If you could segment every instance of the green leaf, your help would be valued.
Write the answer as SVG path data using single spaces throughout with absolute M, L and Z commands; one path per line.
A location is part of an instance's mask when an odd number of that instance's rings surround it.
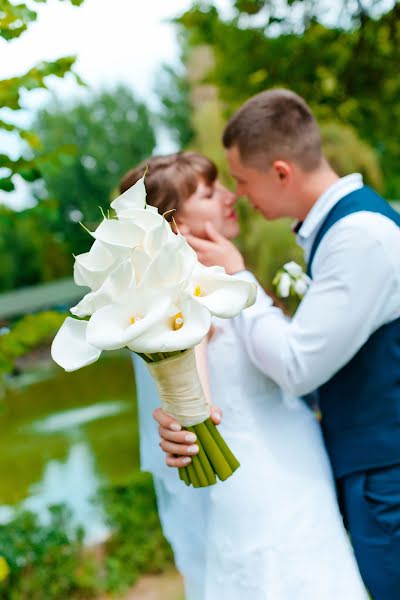
M 7 192 L 12 192 L 15 188 L 15 187 L 12 181 L 12 176 L 8 176 L 10 177 L 0 178 L 0 190 Z

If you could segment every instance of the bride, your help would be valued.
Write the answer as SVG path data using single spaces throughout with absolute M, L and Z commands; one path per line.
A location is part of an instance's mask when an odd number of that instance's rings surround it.
M 159 436 L 151 414 L 160 404 L 155 386 L 142 360 L 134 354 L 134 362 L 138 395 L 142 470 L 152 472 L 163 530 L 174 551 L 176 565 L 184 577 L 187 600 L 218 600 L 223 596 L 230 600 L 367 600 L 366 594 L 338 507 L 330 467 L 317 422 L 313 414 L 300 399 L 289 397 L 253 365 L 241 345 L 235 329 L 235 321 L 215 318 L 209 340 L 197 350 L 197 359 L 205 393 L 225 412 L 221 432 L 242 466 L 226 481 L 207 488 L 195 489 L 184 486 L 176 471 L 167 467 L 158 448 Z M 158 207 L 160 213 L 173 210 L 179 229 L 205 238 L 205 226 L 232 240 L 238 235 L 239 226 L 234 206 L 236 197 L 218 182 L 216 167 L 210 160 L 196 153 L 182 153 L 149 159 L 146 181 L 148 203 Z M 164 438 L 162 448 L 169 453 L 167 461 L 170 466 L 176 465 L 174 440 L 179 426 L 160 409 L 156 413 Z M 146 168 L 144 164 L 127 173 L 120 183 L 121 194 L 142 177 Z M 197 451 L 194 434 L 187 434 L 186 440 L 194 455 Z M 265 302 L 265 292 L 259 287 L 257 303 Z

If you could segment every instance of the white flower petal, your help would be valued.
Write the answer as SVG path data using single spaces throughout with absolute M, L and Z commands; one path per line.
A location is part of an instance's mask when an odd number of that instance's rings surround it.
M 169 314 L 163 320 L 147 330 L 145 333 L 134 340 L 128 346 L 132 351 L 149 353 L 160 352 L 169 352 L 191 348 L 198 344 L 209 331 L 211 324 L 211 316 L 209 311 L 190 297 L 170 308 Z M 178 313 L 182 313 L 183 324 L 180 329 L 175 330 L 172 325 L 175 317 Z
M 178 235 L 174 235 L 160 250 L 147 269 L 140 283 L 140 287 L 166 288 L 180 285 L 189 278 L 197 261 L 196 253 L 190 247 L 182 236 Z
M 141 248 L 135 248 L 132 252 L 132 262 L 135 273 L 135 278 L 137 286 L 141 281 L 146 270 L 149 266 L 151 262 L 151 257 Z
M 90 287 L 93 290 L 98 289 L 114 264 L 115 258 L 105 245 L 96 240 L 93 244 L 89 252 L 81 254 L 75 257 L 74 270 L 74 280 L 77 285 Z
M 306 273 L 302 273 L 301 277 L 299 278 L 303 281 L 309 286 L 310 285 L 312 280 L 311 279 Z
M 156 227 L 152 228 L 147 234 L 145 241 L 145 247 L 146 251 L 150 256 L 154 257 L 169 240 L 174 240 L 175 234 L 173 233 L 169 224 L 163 217 L 162 220 Z
M 308 289 L 311 283 L 311 279 L 307 274 L 303 273 L 296 281 L 294 285 L 294 289 L 296 293 L 300 296 L 304 296 Z
M 115 268 L 108 276 L 101 287 L 97 290 L 88 294 L 75 306 L 70 309 L 70 312 L 76 316 L 81 317 L 90 316 L 97 310 L 109 304 L 117 302 L 125 294 L 127 289 L 132 285 L 135 276 L 131 260 L 126 260 Z
M 51 353 L 53 360 L 68 372 L 73 371 L 93 363 L 98 360 L 101 350 L 89 344 L 86 338 L 87 322 L 74 319 L 68 316 L 54 338 L 51 348 Z
M 283 273 L 280 278 L 277 288 L 278 295 L 283 298 L 284 298 L 288 297 L 290 293 L 291 281 L 290 275 L 287 273 Z
M 294 284 L 294 291 L 300 296 L 304 296 L 305 292 L 306 293 L 308 286 L 306 282 L 302 279 L 301 278 L 297 280 L 296 280 Z
M 137 288 L 132 288 L 125 295 L 121 302 L 103 307 L 94 313 L 88 323 L 87 336 L 89 342 L 99 348 L 111 350 L 121 348 L 125 346 L 156 323 L 164 319 L 171 305 L 171 298 L 167 295 L 161 295 L 158 290 L 141 290 Z M 131 319 L 136 320 L 133 324 Z
M 255 284 L 233 277 L 213 268 L 200 267 L 196 269 L 193 275 L 191 286 L 191 292 L 195 300 L 203 305 L 214 315 L 221 318 L 230 318 L 236 316 L 244 309 L 254 304 L 257 291 Z
M 283 267 L 286 271 L 290 275 L 294 277 L 299 277 L 303 272 L 303 271 L 302 267 L 295 262 L 293 261 L 289 261 L 291 262 L 285 263 Z
M 145 231 L 140 227 L 129 219 L 120 220 L 114 219 L 104 219 L 95 231 L 90 234 L 96 239 L 109 245 L 132 249 L 138 246 L 143 246 L 145 235 Z
M 117 198 L 111 203 L 111 207 L 115 210 L 118 216 L 120 212 L 124 211 L 128 211 L 133 209 L 144 209 L 146 205 L 146 189 L 144 183 L 144 177 L 142 177 L 130 188 Z
M 145 231 L 148 232 L 155 227 L 162 225 L 165 220 L 162 216 L 146 209 L 134 209 L 136 210 L 123 211 L 118 214 L 118 221 L 129 221 L 136 225 L 140 227 Z

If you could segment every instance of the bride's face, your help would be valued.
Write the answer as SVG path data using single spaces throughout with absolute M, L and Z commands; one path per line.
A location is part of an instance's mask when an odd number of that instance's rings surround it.
M 211 223 L 218 232 L 228 239 L 233 239 L 239 234 L 239 225 L 237 215 L 234 207 L 236 200 L 236 195 L 230 191 L 217 180 L 211 185 L 207 184 L 204 180 L 200 179 L 196 191 L 188 198 L 183 203 L 177 215 L 177 223 L 187 227 L 192 235 L 202 238 L 206 237 L 204 226 L 207 221 Z

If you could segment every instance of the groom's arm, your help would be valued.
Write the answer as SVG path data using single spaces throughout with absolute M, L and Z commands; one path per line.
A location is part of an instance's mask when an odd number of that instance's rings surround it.
M 372 228 L 366 228 L 358 223 L 352 226 L 340 223 L 327 234 L 321 243 L 313 265 L 313 282 L 292 320 L 288 320 L 279 309 L 274 308 L 268 296 L 261 293 L 256 304 L 242 312 L 235 320 L 236 329 L 243 342 L 252 361 L 260 370 L 273 379 L 285 390 L 296 395 L 303 395 L 313 390 L 328 380 L 352 358 L 375 330 L 385 323 L 399 316 L 399 287 L 397 266 L 400 247 L 398 231 L 389 225 L 387 234 L 392 236 L 395 243 L 390 254 L 387 245 L 373 233 Z

